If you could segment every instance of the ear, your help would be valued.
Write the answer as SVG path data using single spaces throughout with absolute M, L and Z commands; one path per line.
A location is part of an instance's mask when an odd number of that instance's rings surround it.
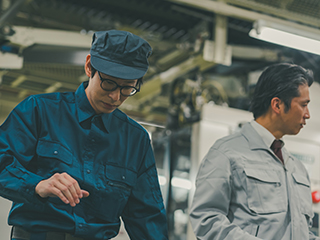
M 91 56 L 89 53 L 86 58 L 85 67 L 85 72 L 88 77 L 91 78 L 91 63 L 90 65 Z
M 275 98 L 272 98 L 270 106 L 274 113 L 275 112 L 277 114 L 279 114 L 281 110 L 283 102 L 277 97 L 273 97 Z

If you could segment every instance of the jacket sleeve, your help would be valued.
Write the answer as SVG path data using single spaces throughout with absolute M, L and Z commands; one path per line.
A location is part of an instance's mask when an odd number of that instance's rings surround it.
M 309 232 L 309 240 L 320 240 L 320 237 L 315 236 L 310 230 Z
M 238 239 L 255 240 L 261 239 L 255 237 L 244 231 L 238 226 L 230 222 L 228 217 L 229 213 L 229 207 L 232 191 L 231 168 L 229 159 L 222 153 L 213 147 L 212 147 L 201 163 L 196 181 L 196 188 L 190 212 L 190 221 L 197 239 L 205 240 L 234 240 Z
M 159 184 L 157 172 L 154 159 L 153 152 L 151 148 L 150 141 L 148 141 L 146 149 L 147 149 L 141 169 L 144 169 L 138 176 L 137 183 L 132 191 L 127 204 L 122 215 L 126 230 L 128 233 L 131 239 L 160 240 L 164 240 L 168 239 L 166 213 L 164 206 Z
M 40 199 L 35 195 L 35 187 L 42 179 L 41 177 L 33 173 L 32 169 L 36 167 L 32 160 L 34 156 L 37 143 L 38 133 L 38 129 L 40 125 L 39 120 L 37 106 L 33 97 L 29 97 L 18 105 L 9 115 L 0 128 L 0 195 L 3 197 L 15 202 L 26 202 L 41 203 Z

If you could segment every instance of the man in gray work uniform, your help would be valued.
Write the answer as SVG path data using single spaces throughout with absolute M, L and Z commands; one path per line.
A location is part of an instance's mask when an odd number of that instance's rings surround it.
M 256 85 L 251 107 L 254 116 L 254 120 L 244 125 L 240 131 L 217 141 L 211 148 L 201 163 L 196 182 L 196 189 L 190 213 L 190 219 L 197 239 L 209 240 L 312 240 L 320 240 L 320 238 L 311 233 L 309 229 L 312 223 L 313 216 L 309 176 L 303 164 L 292 156 L 285 148 L 282 138 L 285 134 L 293 135 L 298 134 L 310 117 L 308 107 L 309 99 L 309 87 L 313 82 L 312 73 L 298 65 L 283 63 L 270 66 L 262 73 Z

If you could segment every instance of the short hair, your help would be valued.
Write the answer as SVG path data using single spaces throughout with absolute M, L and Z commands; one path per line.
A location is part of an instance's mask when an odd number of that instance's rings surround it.
M 90 62 L 91 76 L 91 78 L 94 77 L 94 76 L 97 71 L 91 64 Z M 138 79 L 136 86 L 140 89 L 140 88 L 143 83 L 143 77 L 142 77 Z
M 300 96 L 299 87 L 306 84 L 309 86 L 311 86 L 314 80 L 313 76 L 313 72 L 302 67 L 298 65 L 287 63 L 278 63 L 270 66 L 263 71 L 259 78 L 254 91 L 250 109 L 253 114 L 255 119 L 265 114 L 268 110 L 271 104 L 271 100 L 275 97 L 277 97 L 283 101 L 285 105 L 285 111 L 288 111 L 290 109 L 292 98 Z

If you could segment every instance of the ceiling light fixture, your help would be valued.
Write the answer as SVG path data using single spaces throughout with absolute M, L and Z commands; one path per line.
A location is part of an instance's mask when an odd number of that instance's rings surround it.
M 268 22 L 263 20 L 259 20 L 254 23 L 253 28 L 249 33 L 249 37 L 250 36 L 254 38 L 273 43 L 304 51 L 320 55 L 320 30 L 316 30 L 312 32 L 303 30 L 304 29 L 293 28 L 274 23 Z

